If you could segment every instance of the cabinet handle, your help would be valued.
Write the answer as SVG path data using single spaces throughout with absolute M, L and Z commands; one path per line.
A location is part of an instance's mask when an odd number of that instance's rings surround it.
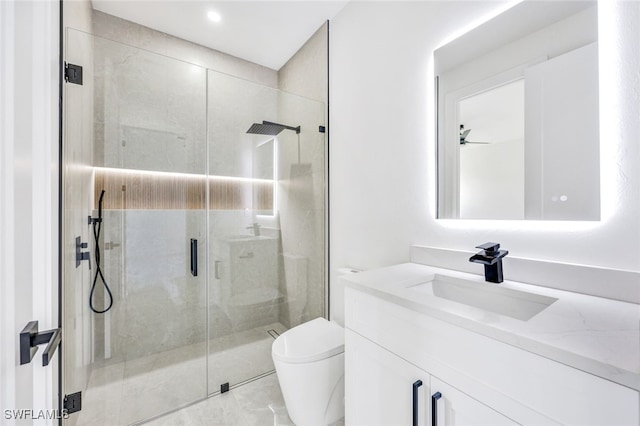
M 433 394 L 431 398 L 432 402 L 432 426 L 437 426 L 438 420 L 437 409 L 437 405 L 438 401 L 442 396 L 441 392 L 437 392 Z
M 418 397 L 419 389 L 423 384 L 424 383 L 420 379 L 413 383 L 413 426 L 418 426 Z

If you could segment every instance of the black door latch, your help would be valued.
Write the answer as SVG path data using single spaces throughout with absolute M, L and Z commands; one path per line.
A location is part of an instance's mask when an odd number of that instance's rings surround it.
M 38 321 L 30 321 L 20 333 L 20 365 L 29 364 L 37 351 L 37 346 L 43 344 L 48 343 L 43 353 L 43 366 L 47 366 L 52 358 L 61 341 L 61 329 L 58 328 L 41 332 L 38 332 Z

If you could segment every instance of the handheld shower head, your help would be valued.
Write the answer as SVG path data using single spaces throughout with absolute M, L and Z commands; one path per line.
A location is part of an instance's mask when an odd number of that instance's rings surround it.
M 98 314 L 104 313 L 110 310 L 113 306 L 114 300 L 111 290 L 108 285 L 101 269 L 100 244 L 100 236 L 102 225 L 102 220 L 103 200 L 106 191 L 103 189 L 101 192 L 98 203 L 98 218 L 89 217 L 89 223 L 93 225 L 93 232 L 95 240 L 94 252 L 96 268 L 96 272 L 94 277 L 89 296 L 89 306 L 92 311 Z M 99 277 L 101 279 L 105 290 L 110 300 L 108 305 L 102 310 L 98 309 L 94 304 L 94 294 Z
M 98 204 L 98 218 L 101 219 L 102 219 L 103 200 L 106 190 L 105 192 L 104 188 L 101 192 L 101 193 Z

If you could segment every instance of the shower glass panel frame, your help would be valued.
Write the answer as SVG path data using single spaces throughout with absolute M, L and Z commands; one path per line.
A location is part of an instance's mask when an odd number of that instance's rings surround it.
M 102 270 L 113 295 L 113 307 L 103 315 L 89 311 L 89 299 L 95 271 L 80 289 L 65 288 L 65 294 L 74 294 L 73 298 L 65 297 L 64 310 L 74 313 L 74 324 L 64 326 L 66 347 L 64 377 L 65 394 L 83 391 L 82 410 L 68 419 L 67 424 L 133 424 L 207 397 L 206 334 L 206 272 L 194 277 L 190 272 L 191 238 L 200 241 L 202 265 L 206 263 L 206 213 L 204 199 L 206 188 L 206 69 L 191 64 L 67 28 L 66 61 L 83 66 L 83 86 L 66 85 L 65 97 L 67 138 L 79 136 L 74 127 L 82 128 L 82 143 L 64 144 L 93 150 L 92 183 L 96 210 L 101 190 L 105 189 L 100 246 Z M 98 279 L 93 300 L 98 309 L 108 304 L 108 295 Z M 72 168 L 75 152 L 65 152 L 65 168 Z M 65 197 L 70 200 L 74 192 L 67 187 Z M 90 252 L 95 253 L 95 245 L 91 241 Z M 90 216 L 98 217 L 95 209 Z
M 288 329 L 306 321 L 325 315 L 325 175 L 326 149 L 325 134 L 320 130 L 325 124 L 325 105 L 319 102 L 209 69 L 207 73 L 208 99 L 208 161 L 210 208 L 208 212 L 209 252 L 209 365 L 208 378 L 210 392 L 228 386 L 233 387 L 273 372 L 271 346 L 275 337 Z M 276 135 L 257 135 L 248 132 L 251 127 L 264 121 L 283 124 L 286 128 Z
M 64 422 L 68 424 L 132 424 L 156 417 L 274 372 L 270 346 L 277 335 L 303 322 L 326 315 L 326 228 L 326 157 L 325 104 L 196 65 L 68 28 L 66 60 L 84 66 L 84 87 L 65 90 L 65 127 L 79 130 L 66 133 L 90 139 L 93 159 L 94 210 L 102 189 L 106 190 L 100 245 L 103 272 L 114 296 L 113 308 L 103 315 L 90 312 L 88 300 L 93 277 L 79 289 L 65 288 L 64 309 L 74 317 L 74 326 L 65 325 L 64 394 L 83 391 L 83 409 Z M 299 133 L 286 129 L 276 136 L 247 134 L 250 125 L 266 120 L 302 128 Z M 98 308 L 109 302 L 100 281 L 94 296 Z M 197 250 L 198 270 L 196 277 L 192 270 L 192 239 Z M 65 168 L 73 167 L 74 152 L 65 152 Z M 73 197 L 73 188 L 66 188 L 64 197 Z

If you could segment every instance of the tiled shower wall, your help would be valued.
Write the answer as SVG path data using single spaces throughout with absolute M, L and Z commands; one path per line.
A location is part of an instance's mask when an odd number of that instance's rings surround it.
M 325 125 L 326 87 L 326 25 L 321 28 L 279 72 L 250 63 L 94 10 L 92 32 L 96 35 L 220 71 L 273 88 L 277 87 L 313 98 L 323 103 L 309 103 L 296 97 L 271 91 L 261 110 L 226 111 L 234 93 L 216 92 L 209 113 L 211 135 L 226 131 L 229 126 L 242 127 L 266 119 L 303 127 L 299 148 L 295 132 L 285 132 L 279 136 L 278 221 L 268 220 L 262 231 L 278 239 L 277 257 L 280 294 L 267 310 L 288 327 L 325 314 L 325 134 L 319 133 L 319 126 Z M 167 184 L 166 180 L 181 181 L 168 176 L 153 184 L 155 177 L 128 175 L 115 179 L 113 174 L 96 169 L 96 204 L 102 184 L 107 184 L 106 209 L 116 209 L 106 213 L 110 229 L 105 228 L 103 256 L 115 297 L 114 309 L 107 316 L 95 318 L 95 358 L 126 359 L 203 340 L 206 323 L 206 297 L 202 289 L 184 282 L 189 279 L 183 243 L 185 236 L 197 234 L 204 240 L 204 220 L 198 213 L 204 202 L 199 182 Z M 224 78 L 244 84 L 248 83 L 210 71 L 171 59 L 166 61 L 138 49 L 96 39 L 96 47 L 110 54 L 96 58 L 96 92 L 94 165 L 114 168 L 204 174 L 207 148 L 199 144 L 204 141 L 204 78 Z M 255 194 L 263 194 L 262 200 L 271 200 L 269 184 L 256 188 L 255 182 L 248 191 L 229 185 L 229 191 L 222 188 L 223 200 L 216 204 L 215 184 L 211 185 L 208 239 L 219 242 L 225 235 L 248 234 L 246 227 L 252 222 L 262 220 L 246 208 L 271 211 L 266 202 L 251 205 Z M 215 147 L 215 140 L 209 142 L 209 174 L 251 177 L 242 154 L 234 161 L 241 149 L 227 141 L 234 137 L 230 134 L 220 139 L 227 143 Z M 241 331 L 215 312 L 211 315 L 213 336 Z M 173 253 L 154 253 L 155 248 L 167 244 L 178 249 Z M 117 68 L 120 75 L 110 80 L 103 77 Z M 145 140 L 152 140 L 161 147 L 144 145 Z M 117 192 L 125 186 L 128 192 L 126 196 Z M 213 269 L 210 264 L 210 279 L 214 284 Z M 114 64 L 105 58 L 120 57 Z M 157 205 L 145 203 L 145 195 Z M 193 84 L 184 84 L 186 74 Z M 158 59 L 162 64 L 148 65 Z
M 328 116 L 328 41 L 329 22 L 318 29 L 314 34 L 278 72 L 278 83 L 281 90 L 318 101 L 324 110 L 314 113 L 301 109 L 294 99 L 288 98 L 279 104 L 279 112 L 283 121 L 311 127 L 311 131 L 301 138 L 299 152 L 295 140 L 290 135 L 282 141 L 279 153 L 280 174 L 278 183 L 280 216 L 283 256 L 282 291 L 288 295 L 280 310 L 280 322 L 288 328 L 328 313 L 326 294 L 328 283 L 326 275 L 326 220 L 328 212 L 326 205 L 327 148 L 328 134 L 320 133 L 317 128 L 320 123 L 309 122 L 297 123 L 305 117 L 323 116 L 325 124 Z
M 278 76 L 276 71 L 232 56 L 134 23 L 94 10 L 92 16 L 93 27 L 91 33 L 97 36 L 129 45 L 183 61 L 245 79 L 260 84 L 274 88 L 278 88 Z

